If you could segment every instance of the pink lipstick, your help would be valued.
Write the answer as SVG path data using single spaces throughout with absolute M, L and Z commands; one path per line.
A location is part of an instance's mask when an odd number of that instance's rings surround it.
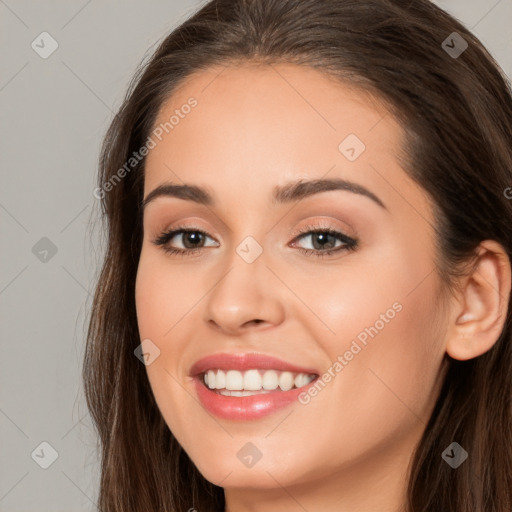
M 197 395 L 204 408 L 218 417 L 231 420 L 254 420 L 275 412 L 293 403 L 318 377 L 318 370 L 289 363 L 274 357 L 253 353 L 235 354 L 219 353 L 201 359 L 192 366 L 190 374 L 194 379 Z

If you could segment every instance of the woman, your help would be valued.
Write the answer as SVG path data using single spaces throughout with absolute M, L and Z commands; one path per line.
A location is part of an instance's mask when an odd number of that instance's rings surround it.
M 84 364 L 85 393 L 101 440 L 102 466 L 99 506 L 100 511 L 276 511 L 281 510 L 451 512 L 512 510 L 512 341 L 511 337 L 512 105 L 510 85 L 481 43 L 457 21 L 427 0 L 220 0 L 209 2 L 167 37 L 135 79 L 104 140 L 97 190 L 108 232 L 108 247 L 95 295 Z

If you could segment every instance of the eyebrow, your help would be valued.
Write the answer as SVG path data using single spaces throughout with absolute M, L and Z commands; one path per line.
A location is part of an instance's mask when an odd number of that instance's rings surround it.
M 388 210 L 379 197 L 363 186 L 354 182 L 343 179 L 316 179 L 306 181 L 302 180 L 291 182 L 281 186 L 275 186 L 272 195 L 272 200 L 273 204 L 283 204 L 299 200 L 322 192 L 338 190 L 346 191 L 366 197 L 372 200 L 382 208 Z M 212 195 L 204 188 L 195 185 L 185 184 L 181 185 L 169 183 L 165 183 L 160 185 L 150 192 L 143 201 L 142 206 L 143 211 L 147 205 L 158 197 L 164 196 L 177 198 L 192 201 L 205 206 L 215 206 L 215 201 Z

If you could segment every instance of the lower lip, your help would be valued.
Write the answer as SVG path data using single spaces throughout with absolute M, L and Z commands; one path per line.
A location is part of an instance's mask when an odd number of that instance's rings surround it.
M 200 401 L 206 410 L 218 417 L 230 420 L 253 420 L 266 416 L 283 408 L 298 400 L 298 396 L 316 382 L 316 379 L 307 385 L 300 388 L 295 388 L 288 391 L 278 391 L 241 397 L 225 396 L 207 388 L 201 381 L 199 377 L 194 378 L 197 394 Z

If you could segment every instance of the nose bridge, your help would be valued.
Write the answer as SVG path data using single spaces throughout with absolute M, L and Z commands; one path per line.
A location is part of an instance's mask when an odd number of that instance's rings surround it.
M 267 267 L 267 259 L 262 246 L 255 238 L 248 236 L 237 245 L 230 256 L 226 258 L 224 271 L 207 296 L 207 305 L 205 309 L 205 320 L 211 324 L 212 320 L 219 328 L 232 332 L 236 332 L 246 324 L 255 321 L 270 323 L 277 323 L 281 321 L 283 314 L 283 307 L 276 293 L 276 289 L 270 282 L 273 276 Z

